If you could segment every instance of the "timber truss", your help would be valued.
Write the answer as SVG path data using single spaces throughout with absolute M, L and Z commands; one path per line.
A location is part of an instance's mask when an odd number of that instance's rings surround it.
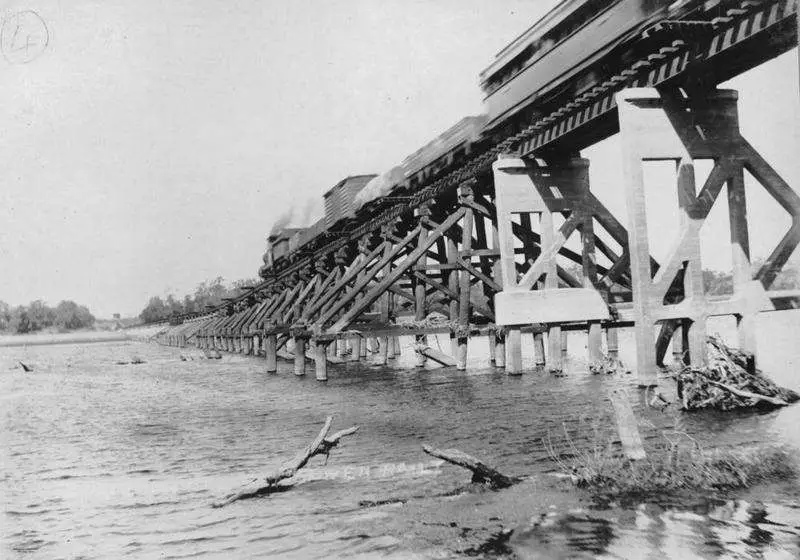
M 327 379 L 327 363 L 337 360 L 335 342 L 349 339 L 353 357 L 362 358 L 368 345 L 361 340 L 377 338 L 378 363 L 386 363 L 394 337 L 404 334 L 415 336 L 419 365 L 425 365 L 426 334 L 450 332 L 453 364 L 465 369 L 469 336 L 489 333 L 496 364 L 515 374 L 522 372 L 521 332 L 533 331 L 537 361 L 560 369 L 566 330 L 586 330 L 590 361 L 603 358 L 602 331 L 606 332 L 606 353 L 616 354 L 618 327 L 634 326 L 637 349 L 637 370 L 642 384 L 654 384 L 656 368 L 672 339 L 686 361 L 704 363 L 705 319 L 715 315 L 733 314 L 739 323 L 742 348 L 755 352 L 753 319 L 757 313 L 777 308 L 766 291 L 800 241 L 800 198 L 739 133 L 736 92 L 714 90 L 692 98 L 680 90 L 626 89 L 616 96 L 619 113 L 628 219 L 626 228 L 589 189 L 589 160 L 574 157 L 540 160 L 507 156 L 496 159 L 492 172 L 462 182 L 456 195 L 424 204 L 373 232 L 273 284 L 259 303 L 255 299 L 227 306 L 224 314 L 189 321 L 169 332 L 170 342 L 192 339 L 199 347 L 266 355 L 270 372 L 277 368 L 277 354 L 291 346 L 297 375 L 305 373 L 306 358 L 315 359 L 318 379 Z M 649 251 L 643 161 L 674 161 L 681 223 L 673 247 L 663 264 L 655 261 Z M 703 289 L 699 231 L 723 189 L 727 190 L 735 290 L 729 299 L 709 298 Z M 751 270 L 744 184 L 746 170 L 791 216 L 791 225 L 762 268 Z M 713 162 L 708 179 L 697 189 L 694 169 L 696 159 Z
M 521 373 L 521 332 L 533 332 L 536 362 L 560 369 L 568 330 L 587 331 L 589 360 L 602 359 L 604 330 L 606 354 L 616 356 L 618 327 L 635 328 L 638 378 L 650 385 L 670 343 L 682 360 L 703 364 L 705 321 L 710 316 L 726 314 L 736 316 L 742 348 L 755 351 L 753 319 L 758 312 L 793 305 L 793 295 L 767 291 L 800 240 L 800 198 L 739 133 L 735 93 L 715 90 L 714 85 L 796 44 L 797 0 L 746 2 L 725 17 L 687 35 L 681 22 L 666 22 L 649 31 L 655 51 L 598 86 L 515 128 L 454 170 L 423 183 L 409 181 L 410 196 L 404 201 L 378 200 L 369 220 L 332 239 L 322 240 L 308 252 L 277 263 L 274 276 L 210 315 L 186 318 L 183 324 L 165 329 L 160 338 L 170 344 L 265 355 L 268 371 L 276 371 L 278 355 L 294 359 L 296 374 L 304 374 L 307 357 L 315 361 L 318 379 L 327 379 L 327 363 L 364 358 L 370 348 L 379 364 L 397 355 L 397 336 L 414 335 L 419 366 L 428 358 L 466 368 L 468 340 L 477 335 L 488 335 L 492 360 L 510 373 Z M 674 161 L 681 227 L 666 261 L 658 263 L 651 257 L 644 200 L 643 161 Z M 735 291 L 731 298 L 715 299 L 703 293 L 699 230 L 724 189 L 728 198 Z M 789 213 L 792 225 L 760 270 L 751 269 L 744 185 L 745 170 Z M 590 190 L 587 162 L 576 155 L 579 150 L 620 131 L 628 220 L 619 221 Z M 435 356 L 427 346 L 426 335 L 450 332 L 452 357 Z M 713 170 L 698 190 L 694 170 L 695 160 L 711 160 Z

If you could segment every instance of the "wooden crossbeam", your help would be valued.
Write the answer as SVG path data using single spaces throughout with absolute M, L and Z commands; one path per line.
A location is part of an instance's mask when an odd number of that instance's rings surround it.
M 271 317 L 274 312 L 282 302 L 288 294 L 289 290 L 285 288 L 284 290 L 270 299 L 270 303 L 261 313 L 254 323 L 255 329 L 263 329 L 265 321 Z
M 585 218 L 585 210 L 576 208 L 562 225 L 556 234 L 551 245 L 542 248 L 540 255 L 531 267 L 520 280 L 518 284 L 520 289 L 531 289 L 534 283 L 546 272 L 546 268 L 548 264 L 555 256 L 563 246 L 582 220 Z
M 539 248 L 541 244 L 541 237 L 523 224 L 518 224 L 513 221 L 511 225 L 513 234 L 519 238 L 524 243 L 529 243 Z M 582 264 L 582 255 L 571 250 L 565 247 L 561 247 L 559 254 L 572 261 L 578 264 Z M 617 258 L 616 254 L 608 248 L 609 247 L 595 236 L 595 241 L 596 245 L 610 261 L 614 262 Z M 490 217 L 496 221 L 496 207 L 490 203 L 486 203 Z M 606 273 L 606 269 L 598 264 L 597 268 L 599 272 Z M 613 216 L 609 212 L 609 217 L 614 220 Z M 623 232 L 624 227 L 620 226 Z
M 594 239 L 595 248 L 597 249 L 610 260 L 613 266 L 617 261 L 623 257 L 623 254 L 617 255 L 600 237 L 595 234 Z M 601 274 L 608 274 L 608 269 L 599 265 L 596 265 L 597 272 Z M 623 247 L 622 253 L 626 252 L 624 247 Z
M 356 295 L 360 293 L 379 272 L 392 263 L 395 259 L 405 248 L 409 244 L 418 238 L 422 230 L 420 225 L 413 230 L 397 245 L 392 248 L 390 252 L 386 255 L 370 270 L 369 274 L 359 281 L 348 296 L 337 301 L 333 307 L 326 311 L 316 322 L 317 325 L 322 326 L 334 316 L 339 311 L 352 302 Z M 364 300 L 362 299 L 355 306 L 360 308 L 365 309 L 375 301 L 370 301 L 367 305 L 362 307 Z M 420 256 L 424 252 L 420 251 Z
M 338 332 L 346 328 L 353 320 L 370 306 L 398 279 L 422 257 L 430 246 L 461 218 L 465 213 L 464 209 L 460 208 L 449 217 L 440 225 L 428 233 L 427 239 L 394 269 L 389 272 L 377 285 L 366 293 L 363 298 L 357 301 L 350 310 L 327 330 L 332 333 Z M 341 307 L 350 302 L 343 301 Z M 319 325 L 325 324 L 321 319 Z
M 391 286 L 386 290 L 389 292 L 399 296 L 403 298 L 412 303 L 416 302 L 414 295 L 410 292 L 402 289 L 396 286 Z
M 629 267 L 630 257 L 627 247 L 621 255 L 604 274 L 597 282 L 609 289 L 616 283 L 619 283 L 619 279 L 624 275 L 626 275 L 627 269 Z M 629 288 L 631 283 L 629 283 L 623 285 Z
M 448 297 L 452 299 L 458 299 L 458 293 L 451 290 L 449 288 L 425 275 L 416 270 L 413 270 L 409 273 L 418 280 L 431 286 L 435 290 L 437 290 L 444 294 Z
M 416 264 L 413 269 L 420 270 L 441 271 L 458 269 L 459 265 L 456 263 L 444 263 L 440 264 Z
M 238 321 L 234 324 L 232 328 L 235 333 L 240 335 L 244 335 L 244 327 L 258 310 L 258 306 L 252 306 L 243 311 Z
M 230 334 L 229 331 L 230 326 L 234 323 L 237 317 L 236 313 L 226 317 L 223 324 L 221 326 L 221 330 L 222 328 L 226 336 Z
M 378 261 L 371 269 L 368 267 L 361 268 L 361 270 L 357 276 L 353 280 L 354 285 L 350 286 L 349 282 L 345 288 L 344 293 L 341 297 L 347 299 L 352 295 L 357 298 L 358 292 L 356 287 L 364 278 L 374 276 L 369 272 L 380 266 L 381 261 Z M 338 300 L 333 299 L 321 309 L 319 310 L 319 316 L 324 316 L 337 304 Z M 384 256 L 388 255 L 392 245 L 386 242 L 383 246 Z
M 586 194 L 586 199 L 592 210 L 593 216 L 598 222 L 611 236 L 614 241 L 624 248 L 629 247 L 629 238 L 628 231 L 593 193 L 590 192 Z M 650 264 L 652 273 L 656 272 L 660 266 L 658 262 L 650 255 Z M 610 255 L 606 253 L 606 257 L 613 261 Z M 598 248 L 602 247 L 598 244 Z
M 243 312 L 239 311 L 234 313 L 230 318 L 226 326 L 226 331 L 229 336 L 235 335 L 233 330 L 236 325 L 241 319 Z
M 745 157 L 744 166 L 751 174 L 765 189 L 790 215 L 792 222 L 789 230 L 784 236 L 756 274 L 755 278 L 760 281 L 766 290 L 770 287 L 800 241 L 800 197 L 761 156 L 752 146 L 741 138 L 741 148 Z M 800 21 L 800 11 L 797 17 Z
M 582 286 L 582 283 L 574 276 L 559 265 L 557 265 L 556 270 L 558 276 L 567 286 L 575 288 Z
M 342 267 L 342 273 L 334 285 L 321 295 L 317 302 L 311 308 L 311 316 L 317 315 L 325 313 L 325 310 L 334 304 L 336 300 L 333 296 L 343 292 L 345 293 L 351 289 L 351 284 L 359 278 L 365 269 L 369 267 L 379 255 L 384 245 L 383 243 L 372 251 L 370 255 L 358 254 L 348 267 Z
M 473 266 L 469 262 L 465 260 L 461 260 L 459 263 L 459 267 L 465 270 L 474 276 L 482 281 L 486 285 L 495 291 L 501 291 L 502 287 L 498 284 L 491 278 L 486 275 Z
M 298 283 L 293 287 L 288 289 L 289 291 L 284 301 L 276 310 L 273 314 L 273 317 L 277 318 L 277 321 L 284 322 L 284 315 L 291 304 L 297 295 L 303 287 L 303 283 Z
M 287 343 L 289 339 L 290 338 L 288 334 L 281 334 L 283 335 L 279 335 L 276 346 L 276 352 L 282 349 Z
M 657 300 L 662 300 L 672 284 L 678 271 L 682 268 L 686 253 L 689 249 L 686 244 L 697 237 L 708 215 L 722 188 L 734 169 L 730 162 L 724 159 L 719 159 L 712 170 L 701 191 L 692 203 L 689 212 L 693 219 L 684 224 L 662 267 L 658 271 L 652 281 L 650 296 Z
M 440 291 L 447 299 L 459 301 L 459 294 L 448 287 L 418 272 L 413 271 L 413 275 L 420 281 L 427 284 L 432 287 L 434 291 Z M 487 307 L 479 304 L 470 298 L 471 305 L 475 311 L 476 311 L 487 317 L 493 318 L 494 316 L 493 312 Z
M 291 291 L 288 287 L 281 292 L 281 293 L 274 297 L 269 307 L 263 312 L 261 316 L 256 322 L 256 329 L 263 329 L 266 321 L 272 318 L 275 312 L 286 299 Z
M 340 277 L 342 273 L 341 268 L 337 266 L 329 273 L 323 282 L 306 303 L 300 317 L 300 321 L 303 322 L 307 321 L 310 316 L 313 304 L 325 293 L 329 286 L 337 281 Z
M 240 333 L 239 328 L 244 320 L 245 320 L 252 309 L 248 308 L 233 314 L 234 319 L 228 326 L 228 332 L 232 335 L 239 335 Z
M 285 323 L 290 323 L 297 319 L 301 314 L 303 308 L 303 304 L 319 285 L 322 281 L 319 274 L 315 274 L 313 278 L 308 282 L 288 311 L 284 320 Z
M 245 330 L 245 328 L 249 323 L 252 318 L 256 313 L 258 309 L 258 305 L 253 305 L 245 310 L 239 322 L 235 325 L 234 329 L 239 335 L 243 336 L 248 334 Z
M 273 298 L 267 298 L 258 304 L 256 312 L 250 321 L 247 326 L 248 331 L 252 333 L 254 327 L 257 323 L 263 314 L 265 310 L 273 303 Z
M 316 313 L 321 310 L 323 306 L 333 299 L 343 289 L 366 267 L 383 252 L 385 244 L 381 244 L 362 259 L 363 255 L 359 255 L 361 262 L 356 266 L 350 268 L 336 283 L 333 288 L 327 290 L 323 293 L 320 296 L 308 310 L 308 317 L 312 316 Z
M 426 256 L 435 260 L 441 263 L 446 262 L 446 258 L 443 258 L 439 253 L 429 250 L 426 252 Z M 402 242 L 402 238 L 392 234 L 386 236 L 386 239 L 394 243 L 398 243 Z
M 205 327 L 208 336 L 216 336 L 216 330 L 218 325 L 222 322 L 223 318 L 217 316 L 212 318 L 212 319 Z

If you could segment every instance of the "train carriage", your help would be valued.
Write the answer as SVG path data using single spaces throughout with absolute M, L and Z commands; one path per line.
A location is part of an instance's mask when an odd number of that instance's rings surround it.
M 567 98 L 573 98 L 603 83 L 651 48 L 643 38 L 644 31 L 665 20 L 692 20 L 707 24 L 742 4 L 736 0 L 564 0 L 541 19 L 497 54 L 494 61 L 479 74 L 480 85 L 485 95 L 484 104 L 485 114 L 466 117 L 401 162 L 402 178 L 395 175 L 396 168 L 382 175 L 359 175 L 346 178 L 325 193 L 325 228 L 317 227 L 305 234 L 302 244 L 311 243 L 315 237 L 336 229 L 345 231 L 347 221 L 368 219 L 386 207 L 391 197 L 408 195 L 464 162 L 472 154 L 547 113 L 551 105 Z M 286 244 L 281 240 L 272 250 L 271 263 L 275 262 L 299 247 L 298 242 Z
M 575 94 L 599 79 L 591 74 L 581 76 L 599 60 L 607 56 L 617 47 L 634 37 L 655 21 L 675 1 L 671 0 L 569 0 L 561 3 L 542 19 L 501 51 L 493 62 L 480 75 L 481 86 L 485 95 L 485 106 L 489 118 L 488 127 L 496 126 L 530 104 L 554 94 L 564 94 L 563 85 L 570 82 Z

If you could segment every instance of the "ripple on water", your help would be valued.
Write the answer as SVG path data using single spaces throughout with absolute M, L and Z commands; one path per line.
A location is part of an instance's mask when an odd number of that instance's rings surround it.
M 17 396 L 2 401 L 7 413 L 0 417 L 2 479 L 9 490 L 4 497 L 5 517 L 0 530 L 14 555 L 46 548 L 49 557 L 111 558 L 127 553 L 131 557 L 192 557 L 206 554 L 224 557 L 388 555 L 416 552 L 457 556 L 470 546 L 459 542 L 508 539 L 504 502 L 510 494 L 485 493 L 466 506 L 458 496 L 427 503 L 414 497 L 447 493 L 465 482 L 464 474 L 421 453 L 421 442 L 456 448 L 491 459 L 510 474 L 536 474 L 554 468 L 543 439 L 566 455 L 571 441 L 578 449 L 593 445 L 597 431 L 611 424 L 603 393 L 616 383 L 629 384 L 633 379 L 602 379 L 575 372 L 561 379 L 535 371 L 515 379 L 485 368 L 484 341 L 469 345 L 474 368 L 467 373 L 450 370 L 383 369 L 352 364 L 333 366 L 326 386 L 293 377 L 290 364 L 281 364 L 278 375 L 264 375 L 261 361 L 231 355 L 218 362 L 180 362 L 178 350 L 156 346 L 123 344 L 42 346 L 25 349 L 24 359 L 42 365 L 38 376 L 0 375 L 0 394 Z M 767 514 L 739 503 L 710 504 L 704 511 L 681 504 L 659 504 L 632 510 L 556 511 L 550 523 L 518 528 L 507 546 L 578 555 L 604 554 L 631 557 L 627 550 L 680 558 L 679 553 L 707 555 L 757 553 L 769 547 L 798 553 L 800 514 L 797 503 L 783 491 L 762 505 Z M 768 438 L 797 444 L 800 406 L 769 414 L 675 415 L 652 412 L 636 399 L 635 410 L 649 426 L 676 428 L 691 435 L 702 445 L 734 445 Z M 214 510 L 209 504 L 251 478 L 292 457 L 315 436 L 327 415 L 335 416 L 334 429 L 360 424 L 361 431 L 332 452 L 328 462 L 314 458 L 288 491 Z M 416 517 L 444 506 L 473 512 L 477 520 L 429 536 Z M 148 362 L 134 368 L 108 366 L 134 352 Z M 787 341 L 783 361 L 796 360 L 800 351 Z M 541 508 L 533 498 L 516 509 L 533 514 Z M 788 372 L 779 381 L 798 390 L 800 381 Z M 800 327 L 799 317 L 779 326 L 782 332 Z M 661 437 L 651 428 L 645 428 L 645 438 Z M 532 344 L 525 344 L 526 359 L 530 364 Z M 390 504 L 362 509 L 359 503 Z M 583 349 L 580 339 L 569 347 Z

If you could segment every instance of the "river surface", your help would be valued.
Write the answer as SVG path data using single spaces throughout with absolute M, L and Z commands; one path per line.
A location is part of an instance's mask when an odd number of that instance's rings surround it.
M 275 375 L 264 374 L 262 359 L 227 354 L 220 360 L 202 360 L 198 352 L 135 342 L 119 342 L 0 348 L 0 558 L 302 558 L 359 557 L 431 558 L 511 556 L 526 558 L 606 557 L 611 558 L 793 558 L 800 557 L 800 492 L 794 479 L 732 495 L 624 505 L 598 504 L 549 474 L 557 469 L 542 441 L 548 441 L 559 454 L 590 446 L 611 433 L 610 408 L 603 395 L 615 385 L 627 385 L 649 445 L 685 432 L 707 448 L 746 445 L 767 441 L 800 449 L 800 405 L 768 413 L 684 413 L 646 408 L 632 376 L 602 377 L 586 374 L 584 338 L 571 334 L 569 372 L 564 378 L 530 370 L 518 378 L 487 367 L 487 342 L 479 339 L 470 343 L 470 370 L 412 368 L 409 338 L 403 338 L 404 357 L 388 368 L 356 363 L 331 366 L 327 385 L 315 382 L 312 365 L 306 378 L 296 378 L 285 361 Z M 334 430 L 359 425 L 361 429 L 332 452 L 328 461 L 314 457 L 287 491 L 215 508 L 211 504 L 247 480 L 292 457 L 314 438 L 328 414 L 334 417 Z M 762 315 L 759 319 L 760 366 L 777 382 L 800 391 L 800 310 Z M 457 448 L 486 459 L 508 474 L 531 476 L 524 483 L 504 491 L 455 493 L 469 480 L 466 472 L 423 454 L 421 443 Z M 629 333 L 622 333 L 622 358 L 631 364 Z M 19 359 L 36 368 L 31 374 L 13 367 Z M 532 363 L 531 340 L 525 335 L 525 363 Z M 730 336 L 730 323 L 713 327 Z M 139 356 L 146 363 L 118 365 Z M 449 344 L 442 336 L 432 346 Z

